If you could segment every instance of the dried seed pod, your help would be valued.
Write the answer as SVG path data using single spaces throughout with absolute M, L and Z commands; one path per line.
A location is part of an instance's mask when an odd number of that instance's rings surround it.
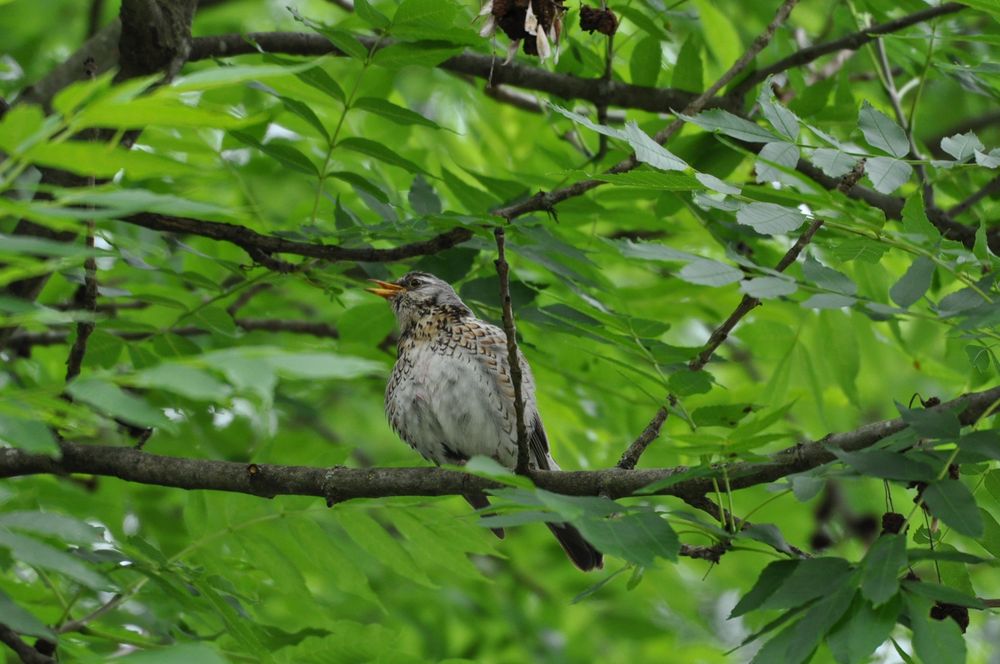
M 599 9 L 586 6 L 581 6 L 580 13 L 580 23 L 581 29 L 591 33 L 596 31 L 609 36 L 613 35 L 617 30 L 618 24 L 618 20 L 614 13 L 609 9 Z

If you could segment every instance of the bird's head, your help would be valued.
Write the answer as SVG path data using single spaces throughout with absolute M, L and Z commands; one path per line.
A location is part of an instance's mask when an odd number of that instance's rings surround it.
M 393 282 L 371 279 L 378 286 L 367 290 L 387 300 L 392 308 L 400 328 L 404 332 L 422 318 L 432 313 L 439 308 L 454 308 L 467 313 L 472 313 L 459 297 L 450 284 L 426 272 L 412 271 Z

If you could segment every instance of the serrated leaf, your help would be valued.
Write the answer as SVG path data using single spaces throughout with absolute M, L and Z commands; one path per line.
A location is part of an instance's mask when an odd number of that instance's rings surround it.
M 940 145 L 942 149 L 958 161 L 963 162 L 973 157 L 976 152 L 984 150 L 986 148 L 972 130 L 964 134 L 956 134 L 942 139 Z
M 910 458 L 901 453 L 884 450 L 868 450 L 856 452 L 844 452 L 838 450 L 834 452 L 840 460 L 862 475 L 894 480 L 931 481 L 936 477 L 936 469 Z
M 881 193 L 888 194 L 893 192 L 909 180 L 913 171 L 912 167 L 906 162 L 896 159 L 885 157 L 872 157 L 865 162 L 865 171 L 875 190 Z
M 857 163 L 856 158 L 845 152 L 838 149 L 820 148 L 813 151 L 811 158 L 814 164 L 821 169 L 823 173 L 830 177 L 839 178 L 845 175 L 853 170 Z
M 753 202 L 741 208 L 737 213 L 737 221 L 742 224 L 750 226 L 760 233 L 771 235 L 790 232 L 800 227 L 807 217 L 797 210 L 776 204 L 763 202 Z
M 600 519 L 588 517 L 573 521 L 586 540 L 603 552 L 646 567 L 653 566 L 657 557 L 676 562 L 680 546 L 679 539 L 667 521 L 655 512 L 643 511 L 630 513 L 613 518 Z
M 766 276 L 768 277 L 758 277 L 740 282 L 740 289 L 746 294 L 759 299 L 771 299 L 793 294 L 798 289 L 797 285 L 793 280 L 785 278 Z
M 855 664 L 866 661 L 869 655 L 889 638 L 903 605 L 902 599 L 896 597 L 875 609 L 857 593 L 852 604 L 845 617 L 828 635 L 827 643 L 838 664 Z
M 862 105 L 858 119 L 859 125 L 866 140 L 871 146 L 884 151 L 893 156 L 899 158 L 906 157 L 910 151 L 909 141 L 904 130 L 886 115 L 872 107 L 866 100 Z
M 708 259 L 698 259 L 687 264 L 679 271 L 678 276 L 685 281 L 696 284 L 718 287 L 733 283 L 743 278 L 743 272 L 736 267 Z
M 755 166 L 757 183 L 762 183 L 776 181 L 781 181 L 785 174 L 770 164 L 772 163 L 787 169 L 794 170 L 799 160 L 799 150 L 797 146 L 786 142 L 773 142 L 765 145 L 760 152 Z
M 920 409 L 910 409 L 897 402 L 896 406 L 903 420 L 921 436 L 934 439 L 953 440 L 958 438 L 961 428 L 961 424 L 955 409 L 936 408 L 932 410 Z
M 764 115 L 776 131 L 794 143 L 798 137 L 800 129 L 798 117 L 793 112 L 776 101 L 769 78 L 761 87 L 758 97 L 758 102 Z
M 646 163 L 656 168 L 667 171 L 683 171 L 689 168 L 687 163 L 653 140 L 650 136 L 640 129 L 635 122 L 630 121 L 625 124 L 624 137 L 635 152 L 636 159 L 641 162 Z
M 774 142 L 779 137 L 762 127 L 754 123 L 721 109 L 711 109 L 693 117 L 680 114 L 678 116 L 693 124 L 711 132 L 722 133 L 742 141 L 762 143 Z
M 780 560 L 769 564 L 763 569 L 752 587 L 738 602 L 729 615 L 730 619 L 743 615 L 760 607 L 785 581 L 796 569 L 800 561 L 796 560 Z
M 939 518 L 947 525 L 959 533 L 970 537 L 977 538 L 983 535 L 984 525 L 974 497 L 969 489 L 959 480 L 945 479 L 930 484 L 924 491 L 922 495 L 925 503 L 934 515 Z

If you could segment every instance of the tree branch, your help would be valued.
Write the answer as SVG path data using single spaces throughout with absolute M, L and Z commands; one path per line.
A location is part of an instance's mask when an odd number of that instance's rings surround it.
M 23 641 L 17 633 L 5 624 L 0 623 L 0 641 L 9 647 L 20 659 L 25 664 L 52 664 L 55 660 L 50 657 L 43 654 Z
M 270 498 L 280 495 L 308 495 L 340 501 L 358 498 L 463 495 L 502 487 L 497 481 L 443 468 L 323 468 L 246 463 L 161 456 L 128 447 L 80 444 L 66 441 L 59 459 L 14 448 L 0 449 L 0 479 L 25 475 L 82 473 L 119 478 L 126 481 L 191 490 L 212 490 L 242 493 Z M 697 498 L 713 490 L 713 482 L 725 473 L 733 490 L 769 483 L 791 474 L 802 472 L 836 460 L 831 448 L 852 451 L 862 450 L 908 427 L 900 418 L 870 423 L 849 432 L 828 435 L 819 440 L 793 446 L 763 458 L 761 462 L 735 462 L 718 466 L 711 475 L 682 480 L 658 491 L 657 495 Z M 531 471 L 529 475 L 537 487 L 567 495 L 605 495 L 611 498 L 627 497 L 649 484 L 686 471 L 686 467 L 626 470 L 617 468 L 593 471 Z M 967 394 L 928 410 L 963 408 L 959 418 L 964 426 L 974 422 L 1000 399 L 1000 385 L 985 391 Z
M 642 455 L 648 447 L 659 435 L 662 427 L 668 416 L 668 411 L 666 407 L 660 407 L 652 419 L 637 439 L 629 446 L 620 459 L 616 467 L 622 469 L 634 469 Z M 676 398 L 672 394 L 667 399 L 672 406 L 676 402 Z
M 515 62 L 500 64 L 494 56 L 466 51 L 442 62 L 438 67 L 444 70 L 487 80 L 493 85 L 504 85 L 547 92 L 565 99 L 579 99 L 594 103 L 626 107 L 662 113 L 669 113 L 688 104 L 695 97 L 691 93 L 669 88 L 655 88 L 558 73 Z M 258 53 L 257 45 L 265 52 L 306 56 L 331 55 L 340 56 L 345 55 L 321 35 L 293 32 L 267 32 L 269 33 L 232 34 L 193 38 L 189 61 Z M 390 40 L 378 40 L 374 36 L 354 35 L 370 51 L 383 49 L 395 44 Z M 720 98 L 712 106 L 726 106 L 730 101 Z
M 883 35 L 899 31 L 916 24 L 941 16 L 958 12 L 967 7 L 954 1 L 914 13 L 852 34 L 842 38 L 799 50 L 795 53 L 765 68 L 755 71 L 731 90 L 730 95 L 741 96 L 756 84 L 775 74 L 807 64 L 825 55 L 842 50 L 856 50 Z
M 964 213 L 976 205 L 985 198 L 990 197 L 1000 192 L 1000 175 L 997 175 L 985 185 L 968 197 L 948 210 L 948 214 L 953 217 Z
M 528 474 L 530 469 L 530 459 L 527 435 L 524 418 L 524 408 L 521 366 L 516 339 L 516 330 L 512 310 L 512 303 L 509 286 L 509 268 L 505 256 L 505 234 L 503 226 L 497 226 L 494 232 L 497 248 L 496 270 L 499 278 L 503 325 L 506 339 L 510 377 L 513 384 L 517 443 L 517 456 L 515 470 L 518 474 Z
M 426 240 L 388 249 L 366 248 L 347 248 L 339 246 L 296 241 L 258 233 L 251 229 L 240 225 L 164 215 L 155 213 L 141 213 L 121 218 L 123 222 L 155 230 L 194 235 L 231 243 L 243 249 L 253 256 L 254 252 L 291 254 L 331 261 L 391 262 L 440 252 L 469 240 L 473 235 L 472 231 L 462 228 L 455 228 Z

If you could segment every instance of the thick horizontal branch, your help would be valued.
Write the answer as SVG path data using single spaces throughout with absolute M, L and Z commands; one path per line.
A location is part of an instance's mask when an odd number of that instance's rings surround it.
M 844 50 L 856 50 L 883 35 L 890 34 L 929 20 L 966 9 L 965 5 L 955 2 L 950 2 L 914 13 L 846 36 L 842 38 L 802 49 L 783 59 L 765 68 L 757 70 L 737 85 L 730 93 L 739 95 L 747 91 L 754 85 L 772 75 L 807 64 L 826 55 Z
M 455 228 L 427 240 L 385 249 L 371 248 L 349 248 L 333 245 L 296 241 L 262 234 L 240 225 L 164 215 L 155 213 L 140 213 L 122 218 L 123 222 L 155 230 L 200 236 L 231 243 L 242 248 L 253 256 L 257 251 L 265 254 L 284 253 L 331 261 L 387 262 L 436 253 L 448 249 L 472 238 L 472 231 L 462 228 Z
M 245 463 L 160 456 L 130 447 L 92 445 L 64 442 L 61 459 L 13 448 L 0 449 L 0 478 L 40 474 L 60 474 L 79 473 L 115 477 L 126 481 L 191 490 L 215 490 L 271 497 L 282 495 L 304 495 L 321 497 L 333 502 L 352 499 L 397 496 L 427 496 L 464 495 L 501 487 L 497 482 L 466 473 L 438 468 L 323 468 Z M 774 481 L 791 474 L 805 471 L 835 460 L 831 447 L 849 451 L 861 450 L 908 427 L 900 418 L 868 424 L 850 432 L 827 435 L 818 441 L 792 446 L 757 463 L 739 462 L 717 467 L 713 475 L 680 480 L 656 493 L 687 498 L 699 497 L 713 490 L 713 480 L 724 472 L 732 489 L 741 489 Z M 645 486 L 686 471 L 686 467 L 633 470 L 615 468 L 592 471 L 531 471 L 529 475 L 538 487 L 566 495 L 627 497 Z M 960 421 L 970 425 L 1000 399 L 1000 386 L 985 391 L 963 395 L 934 409 L 962 408 Z
M 495 85 L 505 85 L 546 92 L 565 99 L 578 99 L 594 103 L 666 113 L 686 106 L 697 95 L 674 89 L 639 86 L 595 78 L 586 78 L 554 72 L 514 62 L 503 64 L 494 56 L 467 51 L 443 61 L 439 66 L 443 70 L 484 79 Z M 304 56 L 333 55 L 345 55 L 324 37 L 316 34 L 289 32 L 266 32 L 268 33 L 232 34 L 193 38 L 189 61 L 258 53 L 255 43 L 265 52 Z M 376 37 L 355 35 L 367 50 L 376 47 Z M 392 40 L 379 40 L 376 48 L 383 49 L 393 45 Z M 716 100 L 712 105 L 726 105 L 726 100 Z

